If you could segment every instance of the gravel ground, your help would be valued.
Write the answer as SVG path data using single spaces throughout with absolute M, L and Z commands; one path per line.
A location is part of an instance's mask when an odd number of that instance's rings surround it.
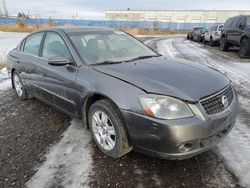
M 113 159 L 105 156 L 95 147 L 93 154 L 94 174 L 92 178 L 93 180 L 90 186 L 93 187 L 139 187 L 137 188 L 146 187 L 228 187 L 226 188 L 235 187 L 241 187 L 237 184 L 237 180 L 225 167 L 222 160 L 216 155 L 216 151 L 214 150 L 206 152 L 196 157 L 181 161 L 171 161 L 154 158 L 133 152 L 119 159 Z
M 9 187 L 23 187 L 28 179 L 36 172 L 35 167 L 40 166 L 44 159 L 44 155 L 50 145 L 56 142 L 60 139 L 61 135 L 68 126 L 70 121 L 69 117 L 34 99 L 24 101 L 20 101 L 16 96 L 13 90 L 8 90 L 0 93 L 0 167 L 0 188 Z

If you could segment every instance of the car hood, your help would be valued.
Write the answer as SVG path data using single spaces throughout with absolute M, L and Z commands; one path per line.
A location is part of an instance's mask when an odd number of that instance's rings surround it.
M 100 72 L 114 77 L 136 86 L 149 93 L 153 93 L 177 97 L 184 100 L 191 101 L 195 102 L 206 96 L 210 95 L 222 89 L 227 86 L 230 82 L 228 78 L 219 72 L 211 68 L 190 62 L 185 60 L 181 61 L 174 59 L 169 59 L 162 57 L 153 58 L 116 64 L 93 66 L 95 70 Z

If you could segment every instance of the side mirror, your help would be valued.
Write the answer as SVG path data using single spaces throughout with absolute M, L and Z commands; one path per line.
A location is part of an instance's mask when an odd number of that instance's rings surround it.
M 74 63 L 68 59 L 64 57 L 53 57 L 48 60 L 48 64 L 54 66 L 62 66 L 69 65 L 73 65 Z
M 244 24 L 240 23 L 238 27 L 241 29 L 244 29 Z

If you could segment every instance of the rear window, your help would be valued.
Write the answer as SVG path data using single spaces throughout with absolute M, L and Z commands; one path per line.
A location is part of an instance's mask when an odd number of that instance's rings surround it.
M 222 31 L 223 25 L 221 25 L 218 27 L 218 31 Z

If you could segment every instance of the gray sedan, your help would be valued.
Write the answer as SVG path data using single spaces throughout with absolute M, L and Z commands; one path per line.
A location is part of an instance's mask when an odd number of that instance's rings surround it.
M 23 100 L 34 97 L 58 109 L 75 118 L 81 119 L 86 127 L 90 129 L 95 143 L 104 154 L 116 158 L 121 157 L 133 149 L 148 154 L 169 159 L 184 159 L 205 151 L 214 146 L 224 138 L 234 126 L 238 110 L 238 103 L 237 96 L 228 78 L 219 72 L 208 67 L 184 61 L 163 57 L 158 54 L 133 37 L 123 32 L 107 28 L 89 27 L 67 27 L 44 30 L 33 33 L 23 39 L 17 47 L 8 54 L 7 61 L 7 67 L 12 79 L 13 87 L 16 91 L 19 98 Z

